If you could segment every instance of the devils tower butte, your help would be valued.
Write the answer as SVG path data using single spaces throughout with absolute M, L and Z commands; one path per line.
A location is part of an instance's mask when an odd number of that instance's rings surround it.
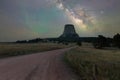
M 70 24 L 66 24 L 64 30 L 63 34 L 59 37 L 61 38 L 72 39 L 78 39 L 79 37 L 79 36 L 76 32 L 74 26 L 75 25 Z

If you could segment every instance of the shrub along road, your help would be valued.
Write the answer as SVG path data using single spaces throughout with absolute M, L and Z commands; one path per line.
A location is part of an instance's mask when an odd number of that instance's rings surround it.
M 63 56 L 64 52 L 69 50 L 71 48 L 66 48 L 68 49 L 62 49 L 50 51 L 44 52 L 41 53 L 28 55 L 15 57 L 3 59 L 0 60 L 0 80 L 78 80 L 77 76 L 72 72 L 70 68 L 67 67 L 69 66 L 66 66 L 62 59 L 62 54 Z

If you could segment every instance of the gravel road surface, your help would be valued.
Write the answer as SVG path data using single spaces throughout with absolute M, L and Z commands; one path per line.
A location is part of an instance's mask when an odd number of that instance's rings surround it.
M 50 51 L 44 52 L 39 53 L 35 54 L 20 56 L 10 58 L 2 59 L 0 61 L 0 80 L 78 80 L 77 76 L 73 73 L 71 69 L 66 65 L 62 59 L 62 57 L 65 51 L 69 50 L 69 48 L 65 49 L 62 49 Z

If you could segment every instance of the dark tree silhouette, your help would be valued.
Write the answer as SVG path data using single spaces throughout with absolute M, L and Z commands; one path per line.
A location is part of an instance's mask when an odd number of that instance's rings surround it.
M 22 41 L 19 40 L 15 42 L 17 43 L 34 43 L 43 42 L 43 39 L 37 38 L 36 39 L 28 40 L 29 41 L 25 40 L 20 40 Z
M 109 47 L 110 45 L 108 41 L 107 42 L 107 38 L 102 35 L 99 35 L 97 39 L 93 44 L 94 47 L 97 48 L 101 49 L 101 48 L 105 47 Z
M 77 41 L 77 45 L 79 46 L 83 46 L 82 45 L 81 41 Z
M 120 33 L 116 34 L 113 38 L 114 45 L 119 48 L 120 48 L 120 34 L 118 34 Z
M 18 43 L 27 43 L 27 40 L 20 40 L 22 41 L 19 40 L 15 42 Z
M 37 38 L 35 39 L 29 40 L 28 43 L 36 43 L 44 41 L 43 40 L 39 38 Z

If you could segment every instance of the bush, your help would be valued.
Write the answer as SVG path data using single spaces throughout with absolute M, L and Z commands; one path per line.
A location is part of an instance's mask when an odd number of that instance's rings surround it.
M 82 46 L 82 45 L 81 41 L 78 41 L 77 44 L 78 46 Z
M 120 34 L 116 34 L 113 38 L 114 45 L 119 48 L 120 48 Z
M 99 35 L 97 39 L 93 44 L 94 47 L 96 48 L 100 48 L 100 49 L 104 47 L 110 47 L 110 44 L 106 37 L 102 36 L 104 35 Z

